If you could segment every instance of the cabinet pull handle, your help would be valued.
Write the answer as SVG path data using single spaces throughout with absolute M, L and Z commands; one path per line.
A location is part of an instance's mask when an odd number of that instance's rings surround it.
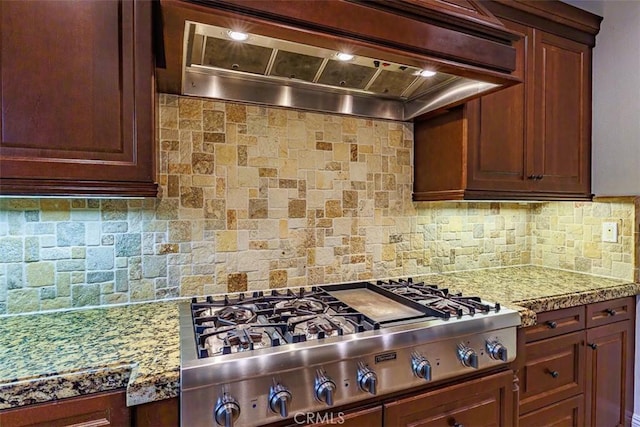
M 530 175 L 526 177 L 528 178 L 527 179 L 531 180 L 535 180 L 536 179 L 536 175 Z
M 557 326 L 557 322 L 553 321 L 549 321 L 548 320 L 547 325 L 550 329 L 555 329 Z
M 594 350 L 597 350 L 598 346 L 596 343 L 589 343 L 588 346 Z
M 558 378 L 559 374 L 559 372 L 554 370 L 555 371 L 548 371 L 549 375 L 550 375 L 554 378 Z
M 544 176 L 542 175 L 537 175 L 536 178 L 536 180 L 540 180 L 543 179 Z
M 613 316 L 617 314 L 616 313 L 615 309 L 611 309 L 609 308 L 605 310 L 606 312 L 609 316 Z

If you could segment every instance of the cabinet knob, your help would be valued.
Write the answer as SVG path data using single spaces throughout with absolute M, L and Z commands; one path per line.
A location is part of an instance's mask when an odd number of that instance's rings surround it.
M 616 315 L 616 313 L 615 309 L 611 309 L 609 308 L 604 311 L 610 316 L 612 316 Z
M 464 427 L 463 424 L 459 423 L 454 421 L 453 426 L 454 427 Z
M 558 378 L 559 374 L 559 372 L 554 370 L 555 371 L 548 371 L 549 375 L 550 375 L 554 378 Z
M 588 346 L 594 350 L 596 350 L 598 347 L 599 346 L 595 343 L 589 343 Z
M 548 320 L 547 325 L 550 329 L 555 329 L 557 326 L 557 322 L 553 321 L 549 321 Z
M 538 180 L 540 180 L 544 178 L 544 176 L 542 175 L 537 175 L 535 179 Z
M 531 180 L 535 180 L 536 179 L 536 175 L 530 175 L 526 177 L 528 178 L 527 179 Z

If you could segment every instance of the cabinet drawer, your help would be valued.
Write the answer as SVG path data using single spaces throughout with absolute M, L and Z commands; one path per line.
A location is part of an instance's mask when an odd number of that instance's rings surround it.
M 523 414 L 577 394 L 583 393 L 584 387 L 585 354 L 584 350 L 585 332 L 580 331 L 527 344 L 525 352 L 526 356 L 525 364 L 520 374 L 521 391 L 520 408 L 520 413 Z
M 397 427 L 408 426 L 434 427 L 460 425 L 482 427 L 505 427 L 513 424 L 513 370 L 505 372 L 467 381 L 417 395 L 397 400 L 384 405 L 384 425 Z
M 537 324 L 524 329 L 525 337 L 527 343 L 538 340 L 552 337 L 584 329 L 585 327 L 585 306 L 579 306 L 570 308 L 540 313 L 537 317 Z
M 586 316 L 587 328 L 608 324 L 630 318 L 630 314 L 633 310 L 634 301 L 634 297 L 629 297 L 625 298 L 617 299 L 587 305 L 586 312 Z
M 583 394 L 576 396 L 529 413 L 521 417 L 519 425 L 521 427 L 560 426 L 565 426 L 580 427 L 584 426 L 584 397 Z

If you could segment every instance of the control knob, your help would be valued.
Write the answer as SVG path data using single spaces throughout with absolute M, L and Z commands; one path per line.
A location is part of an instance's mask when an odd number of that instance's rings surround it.
M 363 391 L 367 392 L 375 396 L 377 392 L 377 374 L 363 363 L 361 361 L 358 365 L 357 379 L 359 388 Z
M 508 361 L 508 355 L 507 348 L 497 340 L 492 341 L 487 341 L 486 346 L 487 352 L 492 359 L 501 361 L 506 362 Z
M 478 357 L 476 352 L 471 348 L 463 344 L 458 344 L 458 357 L 462 364 L 467 367 L 471 367 L 477 369 L 478 367 Z
M 412 353 L 412 368 L 413 372 L 417 377 L 425 379 L 427 381 L 431 381 L 432 378 L 430 362 L 423 356 L 418 353 Z
M 224 393 L 222 397 L 218 399 L 214 412 L 214 417 L 217 424 L 226 427 L 233 427 L 235 420 L 240 416 L 240 407 L 237 401 L 231 396 L 226 393 Z
M 333 406 L 334 399 L 333 399 L 336 386 L 334 382 L 327 376 L 325 372 L 318 370 L 316 375 L 315 386 L 315 395 L 317 399 L 325 403 L 329 406 Z
M 292 398 L 290 391 L 284 386 L 281 384 L 277 383 L 271 387 L 269 398 L 269 406 L 272 411 L 276 413 L 279 413 L 281 417 L 286 418 L 288 417 L 288 405 Z

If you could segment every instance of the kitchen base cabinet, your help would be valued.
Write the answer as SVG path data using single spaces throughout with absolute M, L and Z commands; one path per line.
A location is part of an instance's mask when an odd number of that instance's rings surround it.
M 33 405 L 2 411 L 0 411 L 0 427 L 19 427 L 23 426 L 36 427 L 58 427 L 75 425 L 82 426 L 110 426 L 119 427 L 131 425 L 131 415 L 130 408 L 126 407 L 126 391 L 117 391 L 96 394 Z
M 564 425 L 599 427 L 630 426 L 633 409 L 633 380 L 635 297 L 628 297 L 543 313 L 538 316 L 538 324 L 524 330 L 525 344 L 519 355 L 524 361 L 518 372 L 521 391 L 519 403 L 521 426 Z
M 509 371 L 467 381 L 415 396 L 402 399 L 384 405 L 384 426 L 419 426 L 424 427 L 449 426 L 511 426 L 513 418 L 513 371 Z
M 154 72 L 152 42 L 152 1 L 117 0 L 109 1 L 0 1 L 0 194 L 23 195 L 157 196 L 154 162 Z

